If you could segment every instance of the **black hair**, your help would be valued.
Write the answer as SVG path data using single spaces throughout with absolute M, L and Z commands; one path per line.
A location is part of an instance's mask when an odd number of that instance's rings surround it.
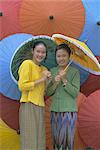
M 42 41 L 38 41 L 34 42 L 34 43 L 32 47 L 33 51 L 36 46 L 41 44 L 45 46 L 46 49 L 47 47 L 47 45 Z
M 44 45 L 45 48 L 47 49 L 47 46 L 48 45 L 44 44 L 46 43 L 40 40 L 35 42 L 34 43 L 32 47 L 33 52 L 34 50 L 34 48 L 39 45 L 41 44 Z M 46 51 L 46 56 L 44 60 L 44 63 L 46 61 L 47 57 L 47 50 Z
M 71 53 L 71 49 L 69 48 L 67 44 L 63 43 L 59 45 L 56 47 L 55 53 L 60 49 L 62 49 L 66 50 L 69 55 L 70 58 Z

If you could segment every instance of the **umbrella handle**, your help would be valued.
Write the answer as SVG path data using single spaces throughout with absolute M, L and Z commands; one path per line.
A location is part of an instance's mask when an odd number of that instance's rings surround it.
M 72 62 L 72 59 L 68 64 L 64 70 L 65 71 L 66 71 Z

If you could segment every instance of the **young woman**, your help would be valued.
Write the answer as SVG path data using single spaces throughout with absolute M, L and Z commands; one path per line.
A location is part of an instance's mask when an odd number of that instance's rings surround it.
M 41 41 L 38 41 L 34 43 L 32 52 L 33 56 L 33 59 L 31 60 L 25 60 L 21 65 L 19 69 L 19 79 L 18 84 L 19 88 L 22 93 L 22 95 L 20 101 L 21 102 L 20 107 L 19 113 L 20 121 L 20 136 L 21 146 L 21 150 L 44 150 L 46 149 L 45 138 L 45 130 L 44 111 L 44 105 L 45 107 L 44 100 L 45 85 L 46 80 L 50 78 L 51 74 L 50 73 L 45 67 L 40 64 L 42 60 L 44 60 L 46 57 L 46 47 L 45 43 Z
M 68 147 L 68 150 L 73 150 L 74 148 L 74 139 L 75 127 L 77 116 L 77 111 L 76 98 L 79 92 L 80 86 L 80 76 L 79 71 L 75 68 L 71 66 L 70 65 L 66 71 L 65 70 L 65 69 L 67 66 L 68 65 L 71 52 L 70 48 L 65 44 L 60 44 L 60 45 L 56 47 L 56 59 L 58 66 L 51 69 L 52 79 L 53 80 L 49 83 L 47 91 L 47 95 L 52 95 L 51 110 L 51 124 L 53 139 L 53 143 L 54 149 L 58 149 L 66 150 Z

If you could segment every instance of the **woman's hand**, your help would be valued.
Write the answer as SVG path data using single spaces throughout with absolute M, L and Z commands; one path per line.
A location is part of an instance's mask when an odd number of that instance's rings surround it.
M 51 79 L 52 77 L 51 72 L 47 70 L 46 70 L 44 71 L 43 72 L 43 76 L 47 78 L 47 79 Z
M 62 80 L 63 77 L 64 78 L 65 78 L 66 72 L 64 70 L 60 70 L 59 73 L 59 74 Z
M 60 74 L 59 76 L 58 74 L 55 78 L 55 81 L 58 85 L 61 80 Z
M 64 85 L 68 84 L 67 83 L 66 75 L 66 71 L 62 70 L 60 70 L 59 73 L 61 79 Z

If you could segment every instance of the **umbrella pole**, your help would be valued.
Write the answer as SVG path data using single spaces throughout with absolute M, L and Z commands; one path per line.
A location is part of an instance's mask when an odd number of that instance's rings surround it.
M 72 59 L 68 64 L 64 70 L 65 72 L 71 64 L 72 63 Z

